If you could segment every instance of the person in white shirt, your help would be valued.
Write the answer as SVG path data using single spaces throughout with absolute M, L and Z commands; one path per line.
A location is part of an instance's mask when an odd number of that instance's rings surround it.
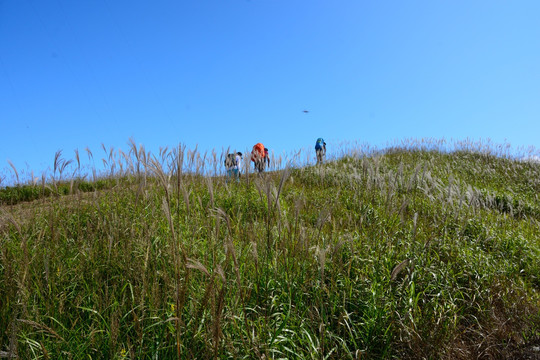
M 227 171 L 227 182 L 229 178 L 235 178 L 237 182 L 239 182 L 241 165 L 242 161 L 242 153 L 240 152 L 235 153 L 237 154 L 228 154 L 225 160 L 225 164 Z

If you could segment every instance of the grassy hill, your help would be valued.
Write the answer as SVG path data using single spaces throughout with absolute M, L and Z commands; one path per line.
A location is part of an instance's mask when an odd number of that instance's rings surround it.
M 90 182 L 77 179 L 0 189 L 0 354 L 16 353 L 22 359 L 77 359 L 86 358 L 135 359 L 370 359 L 393 358 L 410 359 L 534 358 L 540 337 L 540 164 L 513 160 L 486 152 L 407 148 L 395 148 L 384 151 L 344 157 L 320 166 L 307 166 L 242 177 L 240 182 L 226 182 L 223 176 L 202 176 L 200 171 L 183 172 L 187 165 L 198 168 L 195 154 L 166 150 L 157 158 L 134 150 L 123 171 Z M 214 169 L 222 164 L 214 155 Z

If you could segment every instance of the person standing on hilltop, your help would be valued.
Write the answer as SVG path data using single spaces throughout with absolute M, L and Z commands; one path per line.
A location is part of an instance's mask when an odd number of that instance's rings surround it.
M 228 154 L 225 160 L 225 166 L 227 170 L 227 182 L 229 178 L 235 178 L 237 182 L 239 182 L 242 157 L 243 154 L 240 152 L 235 153 L 237 154 L 232 153 Z
M 265 153 L 265 159 L 264 157 L 265 165 L 269 167 L 270 167 L 270 163 L 269 152 L 268 148 L 265 147 L 264 149 Z
M 251 160 L 254 164 L 254 169 L 259 173 L 264 172 L 266 163 L 268 163 L 269 166 L 269 162 L 268 149 L 264 147 L 265 146 L 261 143 L 257 143 L 257 144 L 253 146 L 251 154 Z
M 326 151 L 326 144 L 323 138 L 318 138 L 316 141 L 315 147 L 317 162 L 317 164 L 321 164 L 323 161 L 325 157 Z

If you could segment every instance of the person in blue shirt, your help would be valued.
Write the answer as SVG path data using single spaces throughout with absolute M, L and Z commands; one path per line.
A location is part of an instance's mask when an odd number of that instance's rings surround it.
M 317 164 L 321 164 L 323 161 L 325 157 L 326 151 L 326 144 L 323 138 L 318 138 L 316 141 L 315 147 L 317 162 Z

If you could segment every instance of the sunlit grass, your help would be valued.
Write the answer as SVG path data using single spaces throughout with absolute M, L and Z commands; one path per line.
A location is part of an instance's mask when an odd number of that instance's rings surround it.
M 241 183 L 226 182 L 222 164 L 229 149 L 204 153 L 181 146 L 152 154 L 132 141 L 128 153 L 103 147 L 105 169 L 86 169 L 77 151 L 73 161 L 56 154 L 53 175 L 26 184 L 17 172 L 17 185 L 0 189 L 0 240 L 0 351 L 24 358 L 110 358 L 115 359 L 204 358 L 259 359 L 502 358 L 521 355 L 540 336 L 540 198 L 540 163 L 517 161 L 506 146 L 465 142 L 450 144 L 443 140 L 409 140 L 380 151 L 364 144 L 342 144 L 329 151 L 326 164 L 315 166 L 313 149 L 273 157 L 270 171 L 259 176 L 253 170 L 245 151 Z M 87 148 L 87 158 L 93 162 L 94 154 Z

